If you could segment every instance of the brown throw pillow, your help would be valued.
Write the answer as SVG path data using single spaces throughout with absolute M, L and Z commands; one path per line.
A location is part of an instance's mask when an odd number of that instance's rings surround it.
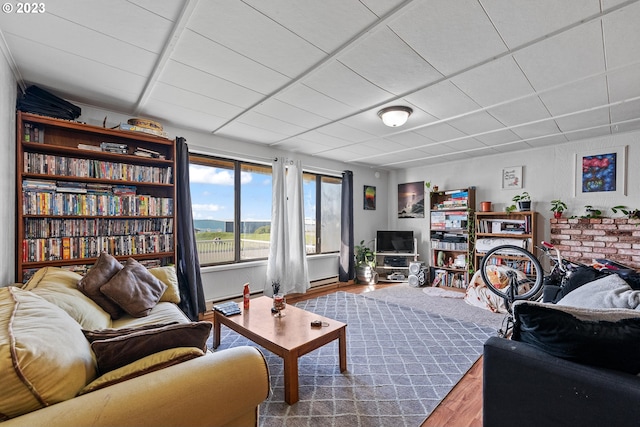
M 114 338 L 93 341 L 91 347 L 95 354 L 100 375 L 126 365 L 146 356 L 171 348 L 186 347 L 193 347 L 206 350 L 206 342 L 211 332 L 212 326 L 210 322 L 197 322 L 183 323 L 152 329 L 143 330 Z
M 100 288 L 110 280 L 114 275 L 120 271 L 123 267 L 117 259 L 105 252 L 101 253 L 96 262 L 89 271 L 77 284 L 78 289 L 97 304 L 110 315 L 112 319 L 118 319 L 123 313 L 122 309 L 114 302 L 101 292 Z
M 150 273 L 145 267 L 132 258 L 129 258 L 124 267 L 111 278 L 107 283 L 100 287 L 100 291 L 118 305 L 131 316 L 136 317 L 143 317 L 148 315 L 150 311 L 158 302 L 167 288 L 167 286 Z
M 168 326 L 180 323 L 176 321 L 177 322 L 173 322 L 158 324 L 152 324 L 133 327 L 116 329 L 112 328 L 99 329 L 95 330 L 87 330 L 83 329 L 82 331 L 89 343 L 94 341 L 115 338 L 137 332 L 153 329 L 157 329 Z

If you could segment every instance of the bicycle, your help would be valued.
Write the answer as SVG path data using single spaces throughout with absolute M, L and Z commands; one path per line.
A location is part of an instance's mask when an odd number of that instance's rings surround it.
M 543 241 L 538 249 L 550 260 L 552 266 L 549 273 L 545 273 L 539 260 L 533 253 L 522 247 L 511 245 L 500 245 L 489 250 L 483 257 L 479 267 L 483 281 L 490 291 L 504 300 L 507 313 L 502 327 L 498 332 L 500 336 L 505 337 L 509 336 L 513 327 L 513 315 L 512 306 L 515 301 L 522 300 L 541 300 L 544 284 L 550 280 L 556 283 L 565 284 L 572 271 L 579 265 L 562 258 L 559 250 L 550 243 Z M 555 257 L 550 254 L 551 250 L 555 250 Z

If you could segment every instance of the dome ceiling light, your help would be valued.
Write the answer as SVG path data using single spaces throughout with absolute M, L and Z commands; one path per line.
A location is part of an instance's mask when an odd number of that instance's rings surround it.
M 387 107 L 379 111 L 378 115 L 382 120 L 384 124 L 390 127 L 396 127 L 404 125 L 413 111 L 411 108 L 403 106 L 390 106 L 392 107 Z

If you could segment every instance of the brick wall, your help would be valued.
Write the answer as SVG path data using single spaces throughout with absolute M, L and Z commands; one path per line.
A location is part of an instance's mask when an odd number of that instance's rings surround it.
M 563 257 L 567 259 L 591 265 L 593 258 L 607 258 L 640 270 L 640 220 L 623 218 L 571 219 L 564 218 L 558 219 L 551 218 L 550 223 L 550 233 L 551 243 L 560 249 Z

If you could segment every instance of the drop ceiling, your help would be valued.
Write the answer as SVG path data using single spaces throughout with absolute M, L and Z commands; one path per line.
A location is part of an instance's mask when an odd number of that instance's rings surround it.
M 52 0 L 44 3 L 46 11 L 39 14 L 0 14 L 1 47 L 22 89 L 35 84 L 67 99 L 130 115 L 154 118 L 162 123 L 294 152 L 382 169 L 398 169 L 521 150 L 640 129 L 640 1 L 592 0 L 243 0 Z M 414 110 L 406 125 L 399 128 L 384 127 L 376 112 L 391 105 L 408 106 Z

